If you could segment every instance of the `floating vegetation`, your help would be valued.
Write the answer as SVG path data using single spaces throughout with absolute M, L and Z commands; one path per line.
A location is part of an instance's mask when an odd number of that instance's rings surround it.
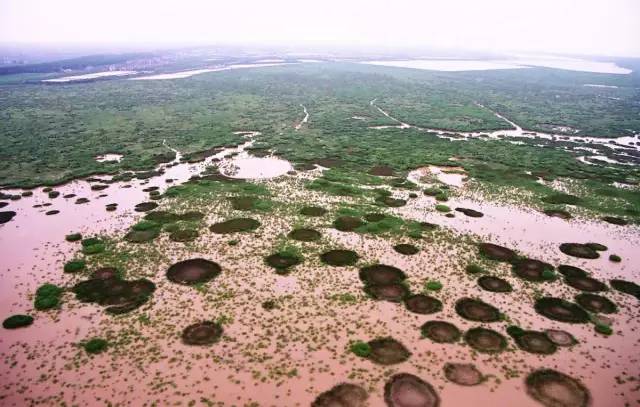
M 217 263 L 201 258 L 195 258 L 178 262 L 169 267 L 166 275 L 169 280 L 176 283 L 186 285 L 193 285 L 207 282 L 218 276 L 221 272 L 221 268 Z
M 412 312 L 420 314 L 430 314 L 441 311 L 443 306 L 442 302 L 434 297 L 423 294 L 415 294 L 409 296 L 405 298 L 404 302 L 407 309 Z
M 617 305 L 607 298 L 596 294 L 586 293 L 582 293 L 575 296 L 576 303 L 588 311 L 595 313 L 613 313 L 617 312 Z
M 407 201 L 403 199 L 390 197 L 391 196 L 378 196 L 375 201 L 379 203 L 388 207 L 401 207 L 406 205 Z
M 360 341 L 356 341 L 352 343 L 351 343 L 349 347 L 349 350 L 356 355 L 360 357 L 367 357 L 370 355 L 371 351 L 371 346 L 366 342 Z
M 509 282 L 501 278 L 493 276 L 482 276 L 477 280 L 478 284 L 482 289 L 493 292 L 503 293 L 512 292 L 513 289 Z
M 303 261 L 302 257 L 295 253 L 285 252 L 279 252 L 271 255 L 265 258 L 266 263 L 270 266 L 276 269 L 279 274 L 285 274 L 289 268 L 299 264 Z
M 557 270 L 566 277 L 585 277 L 587 276 L 587 272 L 581 268 L 569 265 L 561 265 L 559 266 L 558 266 Z
M 490 243 L 480 243 L 479 248 L 480 254 L 488 259 L 500 261 L 509 262 L 513 261 L 517 257 L 514 251 L 505 247 Z
M 567 347 L 572 346 L 578 343 L 576 339 L 569 333 L 565 331 L 561 330 L 551 329 L 547 329 L 549 330 L 545 330 L 545 333 L 552 342 L 558 346 Z
M 249 218 L 235 218 L 223 222 L 217 223 L 210 226 L 210 231 L 217 234 L 225 234 L 232 233 L 247 232 L 252 231 L 256 229 L 260 226 L 260 222 L 256 220 Z
M 591 398 L 590 393 L 586 387 L 578 381 L 560 372 L 550 369 L 541 369 L 533 372 L 528 375 L 525 381 L 527 392 L 530 396 L 547 407 L 585 407 L 591 405 Z
M 154 202 L 144 202 L 136 205 L 135 204 L 134 210 L 137 212 L 148 212 L 153 210 L 157 208 L 158 204 Z
M 147 213 L 144 217 L 144 219 L 150 221 L 162 224 L 167 223 L 172 223 L 180 220 L 180 217 L 176 214 L 166 211 L 154 211 Z
M 516 343 L 519 348 L 530 353 L 540 354 L 544 354 L 546 355 L 555 353 L 557 349 L 556 345 L 545 333 L 536 331 L 519 329 L 518 331 L 514 329 L 510 330 L 508 328 L 508 333 L 513 337 Z
M 582 202 L 582 199 L 574 195 L 563 193 L 556 193 L 558 194 L 553 194 L 546 197 L 542 199 L 543 202 L 551 204 L 561 204 L 576 205 Z
M 618 291 L 626 294 L 635 296 L 636 298 L 640 299 L 640 286 L 634 282 L 627 281 L 618 279 L 611 279 L 610 282 L 611 287 Z
M 327 210 L 321 207 L 315 206 L 305 206 L 300 210 L 300 214 L 311 217 L 319 217 L 324 216 L 327 212 Z
M 58 210 L 50 210 L 46 212 L 45 211 L 45 215 L 49 216 L 58 214 L 61 212 Z
M 446 205 L 442 204 L 439 204 L 435 206 L 435 209 L 439 212 L 447 213 L 451 211 L 450 207 Z
M 542 212 L 548 216 L 552 217 L 556 217 L 562 219 L 567 220 L 572 218 L 572 216 L 568 211 L 560 209 L 546 209 Z
M 15 329 L 29 326 L 34 322 L 34 318 L 28 315 L 17 314 L 11 316 L 7 318 L 3 321 L 3 328 L 8 329 Z
M 592 242 L 584 244 L 594 250 L 599 251 L 604 251 L 608 250 L 608 247 L 604 245 L 599 243 L 594 243 Z
M 91 201 L 87 198 L 83 197 L 76 199 L 75 204 L 84 204 L 89 202 Z
M 129 281 L 116 278 L 94 278 L 81 282 L 75 285 L 72 289 L 79 301 L 84 302 L 96 303 L 103 306 L 107 306 L 106 312 L 112 314 L 121 314 L 129 312 L 139 307 L 148 301 L 156 288 L 154 283 L 146 279 L 142 279 Z
M 47 283 L 42 285 L 36 290 L 36 294 L 35 298 L 34 305 L 37 310 L 44 310 L 48 309 L 57 308 L 60 304 L 62 295 L 64 291 L 63 289 L 57 286 L 52 284 Z
M 66 263 L 65 262 L 64 269 L 63 267 L 65 273 L 75 273 L 85 269 L 86 265 L 86 261 L 82 260 L 83 259 L 79 259 L 77 260 L 72 260 Z
M 406 279 L 407 277 L 405 273 L 397 267 L 380 264 L 360 268 L 359 277 L 365 284 L 386 284 L 399 283 Z
M 622 218 L 611 216 L 605 216 L 601 218 L 601 219 L 606 222 L 616 225 L 623 226 L 628 224 L 628 221 Z
M 430 291 L 439 291 L 441 290 L 443 286 L 441 282 L 436 280 L 430 280 L 432 281 L 427 281 L 425 284 L 425 290 Z
M 93 338 L 83 344 L 83 347 L 86 352 L 90 354 L 97 354 L 102 352 L 106 350 L 108 346 L 108 341 L 101 338 Z
M 595 250 L 586 244 L 576 243 L 564 243 L 560 245 L 560 251 L 568 255 L 575 257 L 589 259 L 595 259 L 600 257 L 599 253 Z
M 457 342 L 461 336 L 460 330 L 453 324 L 448 322 L 436 320 L 428 321 L 421 326 L 421 330 L 422 336 L 428 338 L 437 343 L 450 343 Z
M 320 255 L 320 258 L 323 263 L 333 266 L 349 266 L 353 265 L 358 261 L 359 257 L 357 253 L 353 251 L 349 250 L 331 250 Z
M 587 323 L 589 320 L 589 316 L 587 312 L 579 306 L 575 304 L 559 298 L 549 297 L 543 297 L 535 301 L 535 308 L 536 312 L 550 319 L 570 323 Z
M 613 262 L 618 263 L 622 260 L 620 256 L 615 254 L 611 254 L 609 257 L 609 260 Z
M 612 328 L 609 325 L 597 323 L 594 328 L 595 331 L 602 334 L 608 336 L 614 333 L 613 332 Z
M 457 384 L 465 386 L 472 386 L 480 384 L 484 381 L 484 376 L 473 364 L 457 363 L 446 363 L 443 369 L 446 379 Z
M 288 237 L 295 240 L 307 242 L 316 241 L 320 239 L 322 234 L 316 230 L 308 228 L 298 228 L 300 229 L 295 229 L 291 231 L 288 235 Z
M 334 228 L 340 231 L 352 231 L 361 226 L 365 224 L 360 218 L 352 216 L 341 216 L 336 219 L 333 223 Z
M 320 394 L 311 404 L 312 407 L 366 407 L 367 405 L 368 394 L 365 389 L 357 385 L 348 383 L 342 383 L 335 386 L 329 390 Z
M 552 280 L 555 276 L 553 272 L 553 266 L 547 263 L 538 260 L 525 258 L 526 259 L 519 259 L 514 261 L 513 268 L 514 273 L 519 277 L 525 280 L 533 282 L 538 282 Z
M 568 276 L 564 278 L 566 284 L 574 288 L 582 291 L 593 292 L 606 291 L 607 287 L 604 283 L 598 280 L 585 276 Z
M 383 365 L 388 365 L 400 363 L 408 360 L 412 353 L 401 343 L 393 338 L 388 337 L 386 338 L 380 338 L 367 342 L 370 348 L 370 352 L 367 358 L 374 362 Z
M 471 298 L 462 298 L 457 301 L 455 307 L 456 312 L 462 317 L 471 321 L 488 322 L 500 321 L 501 317 L 500 311 L 495 307 L 480 300 Z
M 438 407 L 440 404 L 440 399 L 433 386 L 416 376 L 406 373 L 401 373 L 393 376 L 390 379 L 385 385 L 385 401 L 389 407 Z
M 81 241 L 82 246 L 82 250 L 83 254 L 88 255 L 96 254 L 101 253 L 105 251 L 106 247 L 104 243 L 101 239 L 93 237 L 95 238 L 86 238 Z
M 79 233 L 73 233 L 65 236 L 65 240 L 69 242 L 74 242 L 79 241 L 82 239 L 82 235 Z
M 501 353 L 507 346 L 507 340 L 502 334 L 490 329 L 479 327 L 468 330 L 463 336 L 465 342 L 474 349 L 483 353 Z
M 14 211 L 0 211 L 0 224 L 2 224 L 6 223 L 10 221 L 16 216 L 16 212 Z
M 459 212 L 460 212 L 469 217 L 475 218 L 479 218 L 484 216 L 485 215 L 481 212 L 472 209 L 459 207 L 454 209 Z
M 127 242 L 134 243 L 143 243 L 151 241 L 158 237 L 160 234 L 160 228 L 152 228 L 154 229 L 140 230 L 132 230 L 127 233 L 124 238 Z
M 401 302 L 409 293 L 409 289 L 405 285 L 398 283 L 392 283 L 388 284 L 369 284 L 365 286 L 364 291 L 370 296 L 374 299 L 379 300 L 383 300 L 393 302 Z
M 395 251 L 401 254 L 406 255 L 413 255 L 418 253 L 420 249 L 413 245 L 409 244 L 398 244 L 393 247 Z
M 487 273 L 487 270 L 482 267 L 482 266 L 475 264 L 471 263 L 473 264 L 468 264 L 465 268 L 465 272 L 472 274 L 480 274 Z
M 194 240 L 199 237 L 199 232 L 194 229 L 180 229 L 170 232 L 169 239 L 176 242 L 189 242 Z
M 204 321 L 202 322 L 196 323 L 189 326 L 184 329 L 182 335 L 182 342 L 188 345 L 210 345 L 216 343 L 222 335 L 223 329 L 219 323 L 210 321 Z

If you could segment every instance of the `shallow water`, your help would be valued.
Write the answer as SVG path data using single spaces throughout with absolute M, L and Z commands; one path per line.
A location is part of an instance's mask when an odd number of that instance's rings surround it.
M 137 73 L 136 71 L 104 71 L 106 72 L 101 72 L 79 75 L 69 76 L 57 78 L 42 80 L 42 82 L 51 83 L 61 83 L 94 79 L 105 77 L 120 76 L 126 76 L 133 75 Z
M 128 80 L 160 80 L 181 79 L 188 78 L 195 75 L 206 73 L 249 68 L 256 68 L 273 66 L 288 65 L 288 63 L 257 63 L 253 64 L 237 64 L 221 67 L 201 69 L 191 70 L 171 73 L 157 74 L 132 78 Z

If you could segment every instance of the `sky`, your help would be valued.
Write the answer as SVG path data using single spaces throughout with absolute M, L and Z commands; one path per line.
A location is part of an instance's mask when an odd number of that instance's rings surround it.
M 28 43 L 44 45 L 58 43 L 121 44 L 234 44 L 301 45 L 355 47 L 456 49 L 501 52 L 518 51 L 640 57 L 640 0 L 451 0 L 441 1 L 419 0 L 323 0 L 319 1 L 289 0 L 108 0 L 0 0 L 0 43 Z

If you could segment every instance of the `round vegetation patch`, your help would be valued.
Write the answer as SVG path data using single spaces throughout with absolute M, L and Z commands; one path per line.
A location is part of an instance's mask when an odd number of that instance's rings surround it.
M 364 215 L 364 219 L 368 222 L 378 222 L 383 220 L 387 218 L 387 215 L 386 215 L 382 213 L 368 213 Z
M 260 226 L 260 222 L 254 219 L 248 218 L 235 218 L 226 221 L 214 224 L 210 226 L 210 231 L 217 234 L 223 234 L 243 232 L 247 232 L 252 231 L 256 229 Z
M 360 268 L 359 277 L 365 284 L 386 284 L 399 283 L 406 279 L 407 277 L 405 273 L 397 267 L 380 264 Z
M 366 407 L 367 405 L 368 394 L 365 389 L 357 385 L 348 383 L 342 383 L 335 386 L 329 390 L 320 394 L 313 402 L 310 406 L 314 407 Z
M 69 242 L 74 242 L 79 241 L 82 239 L 82 235 L 79 233 L 73 233 L 65 236 L 65 240 Z
M 606 222 L 616 225 L 618 225 L 623 226 L 628 224 L 628 221 L 622 218 L 610 216 L 605 216 L 601 218 L 601 219 Z
M 417 254 L 420 250 L 416 246 L 409 244 L 398 244 L 393 247 L 396 252 L 405 255 L 413 255 Z
M 299 229 L 295 229 L 291 231 L 288 235 L 288 237 L 294 240 L 302 241 L 307 242 L 317 241 L 322 237 L 321 233 L 316 230 L 308 228 L 301 228 Z
M 154 228 L 155 229 L 139 230 L 132 230 L 127 233 L 124 238 L 127 242 L 134 243 L 143 243 L 151 241 L 158 237 L 160 234 L 160 229 Z
M 172 223 L 180 220 L 178 215 L 167 211 L 154 211 L 147 213 L 144 217 L 144 219 L 149 221 L 156 222 L 161 224 L 168 223 Z
M 576 289 L 583 291 L 589 292 L 593 292 L 606 291 L 608 287 L 604 283 L 598 280 L 594 279 L 590 277 L 585 277 L 577 276 L 575 277 L 565 277 L 564 280 L 566 284 Z
M 587 272 L 581 268 L 569 265 L 561 265 L 556 269 L 562 274 L 566 277 L 585 277 L 587 276 Z
M 194 240 L 199 237 L 199 231 L 192 229 L 181 229 L 174 231 L 169 235 L 169 239 L 176 242 L 189 242 Z
M 388 207 L 401 207 L 406 205 L 407 201 L 403 199 L 390 197 L 391 196 L 380 196 L 376 198 L 376 202 L 377 202 Z
M 466 386 L 472 386 L 480 384 L 484 381 L 484 376 L 473 364 L 455 363 L 446 363 L 443 369 L 446 379 L 456 384 Z
M 596 251 L 607 251 L 608 249 L 608 247 L 602 244 L 598 243 L 590 242 L 591 243 L 586 243 L 585 245 Z
M 547 203 L 557 205 L 562 204 L 575 205 L 581 203 L 581 198 L 574 195 L 563 193 L 557 193 L 545 197 L 541 200 Z
M 432 385 L 416 376 L 406 373 L 401 373 L 393 376 L 390 379 L 385 385 L 385 390 L 384 395 L 387 406 L 392 407 L 436 407 L 440 406 L 440 398 L 438 394 L 435 390 Z
M 589 390 L 580 382 L 560 372 L 550 369 L 541 369 L 533 372 L 528 375 L 525 381 L 527 392 L 530 396 L 547 407 L 585 407 L 591 405 L 591 398 Z
M 222 335 L 223 329 L 219 323 L 210 321 L 204 321 L 202 322 L 196 323 L 189 326 L 184 329 L 182 335 L 182 341 L 188 345 L 210 345 L 218 341 Z
M 558 298 L 550 297 L 544 297 L 536 300 L 535 307 L 536 312 L 550 319 L 570 323 L 587 323 L 589 320 L 589 316 L 587 312 L 579 306 L 573 303 Z
M 484 216 L 485 215 L 481 212 L 468 208 L 463 208 L 459 207 L 454 209 L 459 212 L 460 212 L 469 217 L 475 218 L 479 218 Z
M 146 303 L 155 290 L 155 284 L 148 280 L 144 279 L 128 281 L 113 277 L 111 278 L 93 278 L 76 284 L 72 289 L 79 301 L 97 303 L 107 307 L 106 312 L 112 314 L 123 314 L 131 311 Z
M 7 318 L 3 321 L 3 328 L 8 329 L 15 329 L 28 326 L 32 324 L 34 320 L 34 318 L 30 316 L 26 315 L 17 314 L 11 316 Z
M 257 197 L 246 196 L 242 197 L 234 197 L 228 198 L 234 210 L 249 211 L 253 209 L 257 201 Z
M 466 298 L 462 298 L 457 301 L 455 307 L 457 313 L 462 317 L 471 321 L 486 322 L 492 322 L 499 321 L 501 318 L 500 312 L 497 308 L 478 299 Z
M 368 358 L 374 362 L 383 365 L 388 365 L 400 363 L 408 360 L 412 353 L 401 343 L 393 338 L 388 337 L 386 338 L 381 338 L 373 340 L 368 343 L 370 350 Z
M 586 293 L 582 293 L 577 295 L 576 295 L 575 299 L 578 305 L 579 305 L 588 311 L 595 313 L 604 313 L 608 314 L 617 312 L 617 305 L 607 298 L 596 294 Z
M 439 225 L 427 222 L 420 222 L 419 224 L 422 231 L 427 231 L 425 232 L 433 231 L 439 228 Z
M 562 347 L 567 347 L 572 346 L 578 343 L 576 339 L 569 333 L 565 331 L 553 329 L 549 329 L 544 331 L 549 339 L 555 344 Z
M 595 259 L 600 257 L 599 253 L 595 250 L 586 244 L 576 243 L 564 243 L 559 246 L 561 252 L 567 255 L 579 258 L 591 259 Z
M 82 260 L 71 260 L 64 265 L 64 272 L 67 273 L 75 273 L 85 269 L 86 265 L 86 261 Z
M 92 354 L 97 354 L 102 352 L 106 350 L 108 346 L 108 342 L 101 338 L 94 338 L 84 343 L 83 347 L 87 353 Z
M 302 208 L 301 207 L 300 214 L 301 214 L 305 216 L 314 217 L 319 217 L 324 216 L 327 212 L 327 210 L 321 207 L 315 206 L 306 206 Z
M 75 204 L 84 204 L 89 202 L 91 201 L 87 198 L 83 197 L 76 199 Z
M 365 286 L 364 291 L 374 299 L 377 300 L 383 300 L 393 302 L 401 302 L 409 293 L 408 288 L 402 284 L 398 283 L 391 283 L 389 284 L 370 284 Z
M 217 263 L 201 258 L 195 258 L 178 262 L 169 267 L 166 275 L 169 280 L 176 283 L 186 285 L 191 285 L 208 282 L 217 276 L 221 273 L 221 268 Z
M 379 165 L 371 168 L 368 173 L 371 175 L 382 176 L 393 176 L 394 174 L 394 169 L 389 166 L 383 165 Z
M 512 292 L 513 289 L 509 282 L 501 278 L 492 276 L 482 276 L 477 280 L 478 284 L 482 289 L 493 292 L 503 293 Z
M 51 210 L 46 212 L 45 211 L 45 215 L 49 216 L 58 214 L 61 212 L 58 210 Z
M 146 212 L 151 211 L 157 208 L 158 204 L 154 202 L 144 202 L 136 205 L 135 204 L 134 210 L 138 212 Z
M 494 244 L 490 243 L 481 243 L 478 247 L 481 255 L 487 258 L 492 260 L 509 262 L 514 260 L 516 257 L 516 253 L 512 250 L 508 248 Z
M 266 263 L 270 266 L 274 268 L 280 273 L 284 273 L 287 269 L 296 265 L 300 264 L 303 260 L 302 258 L 296 255 L 288 253 L 275 253 L 265 258 Z
M 512 336 L 519 348 L 530 353 L 541 354 L 553 354 L 557 349 L 556 344 L 552 341 L 549 338 L 544 332 L 532 331 L 527 330 Z
M 466 343 L 478 352 L 487 353 L 501 353 L 507 346 L 507 340 L 502 334 L 490 329 L 479 327 L 470 329 L 466 332 L 463 337 Z
M 10 221 L 16 216 L 16 212 L 14 211 L 0 211 L 0 224 L 2 224 L 6 223 Z
M 404 302 L 407 309 L 412 312 L 420 314 L 430 314 L 441 311 L 443 307 L 442 302 L 434 297 L 423 294 L 416 294 L 405 298 Z
M 553 272 L 554 267 L 550 264 L 534 259 L 519 259 L 514 262 L 513 267 L 513 272 L 519 277 L 527 281 L 534 282 L 540 282 L 552 279 L 554 275 Z
M 420 327 L 422 336 L 428 338 L 437 343 L 450 343 L 457 342 L 461 336 L 461 332 L 454 324 L 443 321 L 433 320 L 425 323 Z
M 635 297 L 640 299 L 640 285 L 636 284 L 636 283 L 618 279 L 611 279 L 610 282 L 611 287 L 618 291 L 626 294 L 635 296 Z
M 559 209 L 547 209 L 543 211 L 547 216 L 560 218 L 561 219 L 567 220 L 572 218 L 572 216 L 568 211 Z
M 359 257 L 357 253 L 353 251 L 347 250 L 331 250 L 320 255 L 320 258 L 323 263 L 333 266 L 349 266 L 354 265 L 358 261 Z
M 361 226 L 365 224 L 360 218 L 351 216 L 341 216 L 336 219 L 333 223 L 334 228 L 340 231 L 352 231 Z

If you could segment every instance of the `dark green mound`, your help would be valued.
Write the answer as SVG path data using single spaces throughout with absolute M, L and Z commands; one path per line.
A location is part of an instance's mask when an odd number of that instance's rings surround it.
M 440 406 L 440 398 L 438 394 L 435 390 L 432 385 L 416 376 L 406 373 L 401 373 L 393 376 L 390 379 L 385 385 L 385 389 L 384 396 L 387 406 L 392 407 L 436 407 Z
M 289 268 L 301 263 L 303 259 L 296 255 L 291 254 L 287 253 L 275 253 L 265 258 L 266 263 L 277 270 L 282 273 Z
M 144 279 L 128 281 L 113 277 L 114 278 L 93 278 L 76 284 L 72 289 L 79 301 L 97 303 L 100 305 L 107 306 L 106 312 L 112 314 L 120 314 L 132 311 L 147 302 L 150 297 L 156 289 L 155 284 L 148 280 Z
M 400 363 L 408 360 L 411 355 L 411 353 L 403 344 L 392 338 L 389 337 L 385 338 L 381 338 L 370 341 L 368 344 L 370 348 L 370 352 L 368 358 L 374 362 L 383 365 L 388 365 Z
M 579 305 L 588 311 L 595 313 L 613 313 L 617 312 L 617 305 L 607 298 L 599 295 L 587 293 L 582 293 L 577 295 L 576 295 L 575 299 L 578 305 Z
M 156 228 L 144 230 L 132 230 L 127 233 L 124 238 L 127 241 L 131 243 L 143 243 L 151 241 L 158 237 L 160 234 L 160 230 Z
M 92 354 L 97 354 L 102 352 L 106 350 L 108 346 L 108 342 L 101 338 L 93 338 L 85 343 L 84 343 L 83 347 L 87 353 Z
M 546 276 L 551 276 L 554 274 L 549 274 L 554 270 L 553 266 L 547 263 L 533 259 L 519 259 L 514 261 L 513 268 L 514 273 L 519 277 L 525 280 L 533 282 L 540 282 L 550 279 Z
M 422 231 L 431 231 L 435 230 L 439 228 L 439 225 L 427 222 L 420 222 L 419 224 Z
M 559 266 L 558 267 L 558 271 L 566 277 L 585 277 L 587 276 L 587 272 L 581 268 L 569 265 L 561 265 Z
M 478 284 L 482 289 L 493 292 L 497 292 L 501 293 L 512 292 L 513 289 L 509 282 L 503 279 L 497 277 L 491 276 L 483 276 L 478 279 Z
M 402 302 L 409 294 L 409 290 L 405 285 L 397 283 L 391 283 L 389 284 L 370 284 L 366 285 L 364 289 L 366 293 L 376 300 L 381 300 L 393 302 Z
M 435 320 L 427 322 L 420 327 L 422 336 L 428 338 L 437 343 L 450 343 L 457 342 L 461 336 L 461 332 L 456 326 L 448 322 Z
M 307 228 L 302 228 L 298 229 L 293 229 L 288 235 L 288 237 L 295 240 L 307 242 L 316 241 L 321 238 L 321 233 L 316 230 Z
M 608 250 L 608 247 L 604 245 L 603 244 L 590 242 L 591 243 L 586 243 L 585 245 L 592 249 L 596 251 L 604 251 Z
M 618 279 L 610 279 L 610 284 L 614 289 L 623 293 L 635 296 L 636 298 L 640 299 L 640 285 L 636 284 L 636 283 Z
M 507 340 L 503 335 L 493 330 L 480 327 L 470 329 L 466 332 L 463 337 L 466 343 L 478 352 L 487 353 L 501 353 L 507 346 Z
M 182 341 L 188 345 L 210 345 L 217 342 L 223 334 L 223 328 L 219 323 L 210 321 L 204 321 L 202 322 L 196 323 L 189 326 L 184 329 L 182 335 Z
M 541 369 L 533 372 L 528 375 L 525 381 L 527 392 L 530 396 L 542 404 L 547 407 L 585 407 L 590 406 L 592 402 L 589 390 L 580 382 L 560 372 L 550 369 Z
M 10 221 L 16 216 L 16 212 L 14 211 L 0 211 L 0 224 L 2 224 L 6 223 Z
M 543 211 L 547 216 L 560 218 L 561 219 L 567 220 L 572 218 L 572 216 L 568 211 L 559 209 L 547 209 Z
M 89 202 L 91 201 L 87 198 L 81 197 L 76 199 L 75 204 L 84 204 Z
M 18 315 L 13 315 L 7 318 L 3 322 L 3 328 L 8 329 L 15 329 L 28 326 L 32 324 L 34 320 L 34 318 L 30 316 L 26 315 L 16 314 Z
M 358 261 L 359 257 L 357 253 L 353 251 L 347 250 L 331 250 L 320 255 L 321 261 L 326 264 L 334 266 L 349 266 L 354 265 Z
M 176 283 L 186 285 L 193 285 L 207 282 L 218 276 L 221 272 L 221 268 L 217 263 L 201 258 L 196 258 L 178 262 L 169 267 L 166 275 L 169 280 Z
M 79 241 L 82 239 L 82 235 L 79 233 L 73 233 L 65 236 L 65 240 L 69 242 L 74 242 Z
M 145 220 L 156 222 L 161 224 L 168 223 L 172 223 L 178 221 L 179 219 L 178 215 L 167 211 L 154 211 L 146 214 L 144 217 Z
M 569 333 L 565 331 L 561 330 L 549 329 L 544 332 L 552 342 L 558 346 L 566 347 L 571 346 L 577 344 L 577 340 Z
M 342 383 L 335 386 L 329 390 L 320 394 L 311 404 L 312 407 L 366 407 L 367 405 L 366 401 L 368 397 L 368 393 L 360 386 L 348 383 Z
M 82 260 L 72 260 L 64 264 L 64 272 L 67 273 L 73 273 L 78 272 L 82 270 L 86 267 L 86 261 Z
M 457 313 L 462 317 L 471 321 L 488 322 L 492 322 L 499 321 L 501 318 L 500 312 L 497 308 L 478 299 L 466 298 L 462 298 L 457 301 L 455 307 Z
M 304 215 L 305 216 L 316 217 L 320 217 L 326 214 L 327 210 L 321 207 L 313 206 L 305 206 L 300 210 L 300 214 Z
M 513 261 L 516 257 L 516 253 L 512 250 L 505 247 L 490 243 L 482 243 L 478 246 L 481 255 L 491 260 L 504 261 L 508 262 Z
M 587 323 L 589 320 L 589 314 L 577 305 L 559 298 L 549 297 L 544 297 L 537 300 L 535 304 L 535 308 L 536 312 L 550 319 L 570 323 Z
M 146 212 L 151 211 L 157 208 L 158 204 L 154 202 L 143 202 L 143 203 L 136 204 L 134 210 L 138 212 Z
M 406 205 L 407 201 L 403 199 L 395 198 L 393 198 L 389 196 L 380 196 L 376 198 L 376 202 L 386 206 L 389 207 L 401 207 Z
M 384 284 L 399 283 L 406 279 L 407 277 L 405 273 L 397 267 L 380 264 L 360 268 L 359 277 L 365 284 Z
M 368 213 L 364 215 L 364 219 L 368 222 L 378 222 L 383 220 L 387 218 L 387 215 L 386 215 L 382 213 Z
M 249 218 L 234 218 L 236 219 L 231 219 L 224 222 L 217 223 L 210 226 L 210 231 L 217 234 L 225 234 L 232 233 L 245 232 L 252 231 L 256 229 L 260 226 L 260 222 L 256 220 Z
M 623 226 L 628 224 L 628 221 L 622 218 L 610 216 L 605 216 L 601 218 L 601 219 L 606 222 L 617 225 Z
M 457 384 L 465 386 L 472 386 L 477 385 L 484 381 L 484 376 L 473 364 L 453 363 L 446 363 L 444 367 L 444 373 L 446 378 L 450 381 Z
M 578 196 L 562 193 L 556 193 L 558 194 L 553 194 L 546 197 L 542 199 L 544 203 L 555 204 L 563 204 L 574 205 L 579 204 L 582 200 Z
M 53 284 L 45 283 L 39 287 L 36 291 L 36 297 L 35 295 L 34 305 L 37 310 L 44 310 L 56 308 L 60 305 L 62 296 L 64 289 Z
M 413 255 L 418 253 L 420 249 L 413 245 L 409 244 L 398 244 L 393 247 L 395 251 L 401 254 L 406 255 Z
M 519 348 L 530 353 L 540 354 L 544 354 L 546 355 L 555 353 L 557 347 L 555 343 L 550 340 L 548 336 L 544 333 L 536 331 L 524 331 L 512 336 Z
M 365 224 L 360 218 L 351 216 L 341 216 L 336 219 L 333 223 L 333 225 L 337 230 L 342 231 L 352 231 L 361 226 Z
M 176 242 L 189 242 L 194 240 L 199 237 L 199 231 L 192 229 L 181 229 L 174 231 L 169 235 L 169 239 Z
M 185 221 L 198 221 L 202 220 L 205 216 L 203 213 L 195 211 L 190 211 L 181 214 L 177 214 L 178 220 Z
M 565 277 L 564 280 L 566 284 L 576 289 L 583 291 L 589 292 L 593 292 L 606 291 L 607 289 L 606 284 L 598 280 L 588 277 L 572 276 L 574 277 Z
M 579 258 L 591 259 L 595 259 L 600 257 L 599 253 L 595 250 L 585 244 L 575 243 L 564 243 L 560 245 L 560 251 L 567 255 Z
M 49 216 L 58 214 L 61 212 L 58 210 L 51 210 L 46 212 L 45 211 L 45 215 Z
M 459 207 L 454 209 L 459 212 L 460 212 L 469 217 L 478 218 L 482 217 L 485 215 L 483 213 L 472 209 Z
M 408 297 L 404 299 L 405 306 L 409 311 L 420 314 L 430 314 L 441 311 L 443 306 L 441 301 L 433 297 L 423 294 L 416 294 Z

